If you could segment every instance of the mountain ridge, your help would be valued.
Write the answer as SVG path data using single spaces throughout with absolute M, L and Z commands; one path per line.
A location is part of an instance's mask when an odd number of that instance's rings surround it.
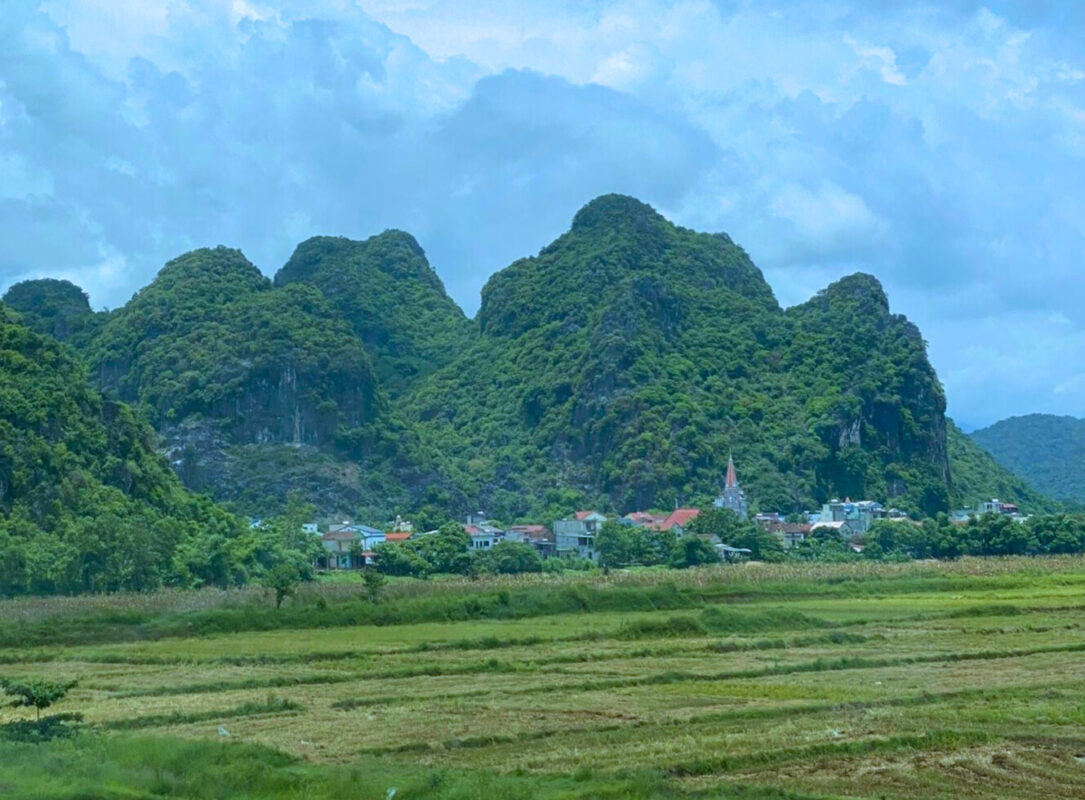
M 206 489 L 254 514 L 281 501 L 291 483 L 316 498 L 326 514 L 485 509 L 510 519 L 544 519 L 587 504 L 622 510 L 709 502 L 719 486 L 727 453 L 734 452 L 754 504 L 768 510 L 795 511 L 834 496 L 870 496 L 924 515 L 975 502 L 972 492 L 1016 485 L 945 417 L 945 397 L 918 328 L 893 310 L 876 277 L 859 272 L 834 282 L 805 302 L 783 309 L 751 257 L 725 233 L 701 233 L 673 224 L 645 202 L 619 195 L 602 195 L 578 210 L 567 231 L 533 256 L 519 259 L 489 277 L 473 321 L 451 300 L 415 238 L 393 229 L 361 241 L 323 236 L 303 241 L 270 282 L 235 249 L 211 248 L 180 255 L 126 305 L 104 316 L 82 351 L 103 389 L 147 408 L 178 471 L 189 485 Z M 301 364 L 294 390 L 283 389 L 283 364 Z M 966 465 L 960 487 L 954 483 L 954 460 Z M 57 315 L 52 308 L 29 309 L 43 321 Z

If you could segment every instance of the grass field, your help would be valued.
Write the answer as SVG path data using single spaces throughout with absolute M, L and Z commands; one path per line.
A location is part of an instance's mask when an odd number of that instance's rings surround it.
M 83 713 L 90 729 L 78 738 L 39 745 L 0 743 L 0 797 L 137 798 L 162 797 L 416 797 L 1075 798 L 1085 797 L 1085 559 L 966 559 L 952 563 L 716 567 L 697 570 L 393 585 L 375 609 L 352 586 L 313 587 L 278 613 L 257 593 L 22 601 L 0 605 L 0 676 L 76 677 L 80 684 L 56 710 Z M 26 716 L 21 710 L 2 709 L 0 722 Z

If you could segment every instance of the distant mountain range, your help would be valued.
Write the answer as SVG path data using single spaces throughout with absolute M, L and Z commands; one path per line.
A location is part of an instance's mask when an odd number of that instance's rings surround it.
M 391 230 L 362 242 L 321 236 L 304 242 L 271 281 L 235 249 L 196 250 L 172 261 L 124 306 L 111 312 L 93 313 L 80 289 L 65 281 L 37 280 L 16 285 L 3 297 L 9 326 L 24 325 L 65 343 L 54 351 L 86 366 L 71 391 L 98 392 L 117 407 L 132 406 L 156 428 L 158 447 L 186 485 L 251 515 L 272 514 L 293 490 L 325 513 L 383 520 L 403 511 L 422 516 L 484 509 L 503 520 L 546 520 L 589 505 L 620 511 L 706 503 L 720 488 L 729 452 L 734 454 L 744 486 L 757 508 L 788 512 L 812 506 L 833 496 L 876 499 L 912 512 L 931 514 L 994 495 L 1040 511 L 1054 505 L 998 464 L 945 417 L 945 398 L 917 327 L 893 312 L 877 279 L 858 273 L 833 284 L 802 305 L 781 308 L 757 266 L 726 234 L 699 233 L 673 225 L 650 207 L 630 197 L 607 194 L 577 212 L 570 230 L 533 257 L 517 260 L 488 280 L 477 317 L 469 320 L 451 299 L 410 234 Z
M 1000 464 L 1018 475 L 1041 492 L 1059 500 L 1085 503 L 1085 420 L 1072 417 L 1043 414 L 1033 414 L 1013 417 L 972 433 L 972 438 L 993 455 Z

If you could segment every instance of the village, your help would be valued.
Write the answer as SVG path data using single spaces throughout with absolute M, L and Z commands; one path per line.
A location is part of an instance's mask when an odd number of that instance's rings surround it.
M 469 551 L 489 551 L 504 541 L 529 545 L 541 559 L 558 558 L 600 562 L 596 540 L 607 521 L 673 537 L 698 536 L 714 548 L 720 561 L 739 562 L 749 559 L 751 550 L 700 532 L 693 523 L 703 511 L 696 507 L 678 507 L 666 514 L 639 510 L 619 516 L 606 514 L 592 509 L 578 510 L 564 518 L 544 523 L 502 525 L 481 511 L 468 515 L 462 525 Z M 858 553 L 863 551 L 862 538 L 878 520 L 904 524 L 919 524 L 902 511 L 871 500 L 831 499 L 818 509 L 790 515 L 773 512 L 751 513 L 749 500 L 739 483 L 733 458 L 729 458 L 722 492 L 713 500 L 712 509 L 731 511 L 739 520 L 754 522 L 759 530 L 775 537 L 784 551 L 799 546 L 814 536 L 834 538 Z M 347 521 L 328 525 L 323 532 L 315 521 L 302 526 L 306 534 L 319 535 L 324 552 L 315 565 L 316 569 L 330 571 L 363 569 L 376 563 L 380 544 L 403 543 L 438 534 L 438 530 L 415 531 L 413 524 L 399 516 L 384 529 Z M 1030 518 L 1020 513 L 1016 505 L 993 499 L 977 503 L 974 509 L 955 510 L 949 517 L 952 524 L 965 524 L 972 517 L 994 513 L 1022 523 Z

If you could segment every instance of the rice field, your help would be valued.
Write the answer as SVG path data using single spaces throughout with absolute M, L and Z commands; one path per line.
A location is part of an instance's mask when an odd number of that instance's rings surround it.
M 0 648 L 0 675 L 80 680 L 58 711 L 84 713 L 89 731 L 73 741 L 0 747 L 0 795 L 15 797 L 316 797 L 324 786 L 332 797 L 508 797 L 1073 798 L 1085 797 L 1085 559 L 1068 558 L 967 560 L 949 564 L 712 567 L 700 570 L 426 584 L 389 591 L 381 605 L 478 596 L 479 614 L 467 619 L 422 619 L 408 623 L 303 626 L 306 615 L 284 608 L 280 627 L 267 630 L 265 599 L 249 596 L 232 611 L 251 609 L 254 629 L 202 634 L 200 618 L 217 604 L 188 597 L 143 603 L 149 610 L 85 643 L 38 643 Z M 571 590 L 593 591 L 579 612 L 517 606 L 517 593 Z M 10 612 L 39 626 L 58 612 L 20 600 Z M 86 615 L 117 614 L 123 598 L 87 600 Z M 340 585 L 322 607 L 364 602 Z M 625 598 L 631 586 L 649 599 L 663 585 L 661 608 Z M 518 613 L 503 617 L 483 600 L 494 592 Z M 262 765 L 243 785 L 232 758 Z M 3 708 L 0 722 L 26 716 L 22 710 Z M 78 619 L 80 600 L 67 600 L 65 613 Z M 54 766 L 47 781 L 38 769 L 43 758 Z M 318 586 L 296 604 L 318 603 Z M 177 636 L 186 618 L 196 634 Z

